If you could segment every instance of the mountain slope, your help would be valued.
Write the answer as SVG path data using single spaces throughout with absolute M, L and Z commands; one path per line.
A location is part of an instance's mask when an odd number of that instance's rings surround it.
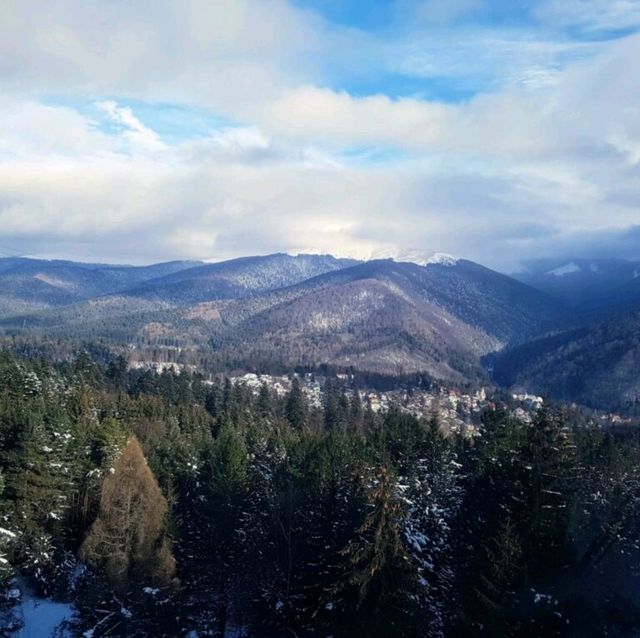
M 498 356 L 494 363 L 494 378 L 503 385 L 524 389 L 596 408 L 640 414 L 640 311 L 634 311 L 615 318 L 531 342 L 507 351 Z
M 193 266 L 195 262 L 175 261 L 139 267 L 81 263 L 59 260 L 44 260 L 21 258 L 6 258 L 0 260 L 0 317 L 56 306 L 61 306 L 119 291 L 136 285 L 144 281 L 173 273 Z
M 253 257 L 245 257 L 222 262 L 201 265 L 146 282 L 142 285 L 127 291 L 127 295 L 149 299 L 159 299 L 180 304 L 196 303 L 213 300 L 237 298 L 293 285 L 299 282 L 324 273 L 351 266 L 358 262 L 348 259 L 339 259 L 329 255 L 292 255 L 279 253 L 270 255 Z
M 495 347 L 496 342 L 482 332 L 467 325 L 433 303 L 411 296 L 390 281 L 378 279 L 359 279 L 323 287 L 276 305 L 241 322 L 230 331 L 227 343 L 222 343 L 221 348 L 241 361 L 253 361 L 257 365 L 276 361 L 288 365 L 317 365 L 321 363 L 392 374 L 426 371 L 435 377 L 460 380 L 481 377 L 483 373 L 479 364 L 479 354 Z
M 409 297 L 422 300 L 438 306 L 466 324 L 481 330 L 503 344 L 522 341 L 563 325 L 568 319 L 567 314 L 561 304 L 546 295 L 508 277 L 470 261 L 462 260 L 421 266 L 413 263 L 388 260 L 374 260 L 333 273 L 329 273 L 305 282 L 298 287 L 304 291 L 366 279 L 381 280 L 397 287 Z
M 419 265 L 388 260 L 376 260 L 322 275 L 285 289 L 251 299 L 252 312 L 246 312 L 245 304 L 237 301 L 224 306 L 218 305 L 213 324 L 228 326 L 219 331 L 215 340 L 219 348 L 234 353 L 236 360 L 273 361 L 279 357 L 289 365 L 327 363 L 389 373 L 426 371 L 438 378 L 481 377 L 480 356 L 509 344 L 546 331 L 564 318 L 562 307 L 544 295 L 508 278 L 471 262 Z
M 149 347 L 199 348 L 231 367 L 257 367 L 275 363 L 282 366 L 330 364 L 392 374 L 425 371 L 438 378 L 460 380 L 485 376 L 480 363 L 481 356 L 565 325 L 568 318 L 560 304 L 542 293 L 470 261 L 440 258 L 425 265 L 389 260 L 376 260 L 362 263 L 315 255 L 288 256 L 279 254 L 198 266 L 147 281 L 133 289 L 2 321 L 6 329 L 88 339 L 102 338 Z
M 541 260 L 530 262 L 524 272 L 515 273 L 513 277 L 558 299 L 564 303 L 583 312 L 593 312 L 599 310 L 606 312 L 628 309 L 634 303 L 640 303 L 640 262 L 636 262 L 619 259 L 576 259 L 565 260 Z

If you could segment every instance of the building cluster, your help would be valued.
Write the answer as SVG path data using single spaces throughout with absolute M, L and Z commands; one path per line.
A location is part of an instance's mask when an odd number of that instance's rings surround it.
M 128 362 L 128 370 L 137 370 L 152 371 L 160 374 L 166 371 L 170 371 L 179 374 L 183 372 L 188 372 L 193 373 L 197 371 L 197 366 L 189 364 L 170 362 L 148 361 L 141 361 L 136 360 Z
M 386 391 L 355 389 L 350 384 L 351 378 L 346 375 L 337 375 L 337 380 L 343 383 L 347 394 L 358 393 L 363 405 L 369 406 L 373 412 L 383 412 L 394 406 L 419 417 L 436 417 L 443 428 L 448 431 L 469 434 L 473 434 L 480 421 L 481 414 L 486 409 L 495 409 L 495 404 L 488 396 L 484 387 L 472 393 L 465 393 L 457 389 L 444 386 L 438 386 L 431 389 L 398 389 Z M 252 372 L 244 375 L 231 378 L 232 383 L 243 383 L 256 394 L 264 384 L 279 397 L 285 396 L 291 388 L 292 380 L 288 376 L 259 375 Z M 311 374 L 307 374 L 299 377 L 300 385 L 311 407 L 322 407 L 323 391 L 326 378 Z M 542 406 L 543 398 L 532 395 L 513 395 L 515 406 L 512 411 L 513 416 L 527 423 L 532 422 L 532 414 Z
M 472 431 L 479 423 L 481 413 L 486 409 L 495 409 L 495 404 L 488 396 L 484 388 L 472 393 L 466 393 L 451 387 L 439 386 L 429 390 L 421 389 L 398 389 L 389 391 L 357 390 L 364 406 L 369 405 L 374 412 L 384 412 L 393 404 L 416 416 L 436 416 L 445 429 L 460 432 Z M 257 394 L 264 383 L 278 397 L 284 397 L 291 389 L 292 377 L 263 374 L 248 373 L 243 375 L 231 377 L 231 382 L 244 384 Z M 510 412 L 512 417 L 528 424 L 533 423 L 535 413 L 545 405 L 543 397 L 524 392 L 510 394 Z M 318 408 L 322 406 L 325 377 L 309 373 L 298 377 L 303 391 L 310 406 Z M 129 360 L 128 369 L 150 370 L 159 374 L 166 371 L 195 373 L 198 366 L 184 363 Z M 596 417 L 603 426 L 638 425 L 638 419 L 613 413 L 599 413 Z M 345 386 L 347 394 L 354 393 L 351 374 L 336 374 L 334 378 Z
M 606 425 L 612 425 L 617 426 L 621 425 L 625 426 L 638 425 L 638 419 L 613 413 L 606 413 L 599 416 L 600 420 Z

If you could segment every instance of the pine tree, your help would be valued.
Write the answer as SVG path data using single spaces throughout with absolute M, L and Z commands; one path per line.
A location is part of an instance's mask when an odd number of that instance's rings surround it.
M 302 429 L 307 423 L 307 410 L 306 401 L 300 385 L 299 379 L 295 376 L 292 381 L 292 385 L 285 404 L 285 415 L 291 426 L 297 429 Z
M 471 604 L 475 608 L 482 619 L 482 627 L 486 635 L 517 636 L 522 630 L 522 618 L 518 618 L 518 607 L 517 592 L 521 586 L 524 567 L 523 553 L 524 549 L 513 521 L 508 517 L 501 520 L 494 536 L 483 543 L 482 566 L 474 586 L 474 598 Z
M 15 505 L 17 518 L 20 522 L 21 527 L 27 535 L 38 532 L 47 526 L 47 522 L 52 506 L 55 508 L 62 490 L 58 475 L 52 467 L 50 442 L 42 418 L 35 413 L 29 423 L 25 423 L 18 435 L 12 450 L 8 456 L 8 464 L 6 477 L 8 494 Z M 56 518 L 58 513 L 54 512 Z
M 213 610 L 213 618 L 219 634 L 224 635 L 232 608 L 241 571 L 240 566 L 246 551 L 247 529 L 243 526 L 246 522 L 244 515 L 247 506 L 249 461 L 244 437 L 234 425 L 227 423 L 207 451 L 203 471 L 202 499 L 199 505 L 200 521 L 203 528 L 199 535 L 200 541 L 196 550 L 200 559 L 200 565 L 195 565 L 191 579 L 198 583 L 199 591 L 197 596 L 207 595 L 216 603 L 206 611 L 209 616 Z
M 10 555 L 15 544 L 16 536 L 15 532 L 5 527 L 6 505 L 3 495 L 4 491 L 4 477 L 0 472 L 0 608 L 1 610 L 4 595 L 11 579 L 14 573 L 10 559 Z
M 360 396 L 356 388 L 351 397 L 349 411 L 349 422 L 351 429 L 357 433 L 362 433 L 364 424 L 364 410 Z
M 257 407 L 258 413 L 263 419 L 268 420 L 273 416 L 273 407 L 271 395 L 268 385 L 266 383 L 262 383 L 260 389 L 257 401 Z
M 357 531 L 358 539 L 352 542 L 345 548 L 344 554 L 350 564 L 347 585 L 354 588 L 357 596 L 356 609 L 373 620 L 373 626 L 380 621 L 380 615 L 392 626 L 399 630 L 399 618 L 406 609 L 418 583 L 417 575 L 412 566 L 405 536 L 407 516 L 407 507 L 399 492 L 396 478 L 387 467 L 381 466 L 371 474 L 366 490 L 368 511 L 362 524 Z
M 573 434 L 567 424 L 563 414 L 542 410 L 528 431 L 527 441 L 520 458 L 528 470 L 524 483 L 525 497 L 527 501 L 528 522 L 526 539 L 533 572 L 542 575 L 548 569 L 554 572 L 558 567 L 558 561 L 566 560 L 566 548 L 568 528 L 573 501 L 577 488 L 578 469 L 576 449 Z
M 445 636 L 457 596 L 454 567 L 454 526 L 460 510 L 462 497 L 462 479 L 452 446 L 440 433 L 437 421 L 433 420 L 428 423 L 419 423 L 412 455 L 405 458 L 404 469 L 405 475 L 400 478 L 400 487 L 407 506 L 405 537 L 411 563 L 417 574 L 418 585 L 415 596 L 415 601 L 425 625 L 422 631 L 425 636 Z

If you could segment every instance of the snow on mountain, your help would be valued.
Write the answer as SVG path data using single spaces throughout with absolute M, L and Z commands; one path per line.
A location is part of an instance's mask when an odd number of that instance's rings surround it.
M 550 270 L 545 274 L 549 275 L 558 276 L 563 276 L 582 271 L 581 267 L 574 262 L 571 262 L 560 267 Z
M 459 259 L 449 254 L 436 252 L 430 257 L 425 261 L 424 266 L 433 265 L 454 266 L 459 263 Z
M 406 262 L 413 263 L 420 266 L 436 265 L 453 266 L 457 264 L 459 260 L 455 257 L 446 253 L 417 249 L 388 249 L 383 251 L 379 251 L 372 255 L 372 260 L 389 259 L 398 262 Z

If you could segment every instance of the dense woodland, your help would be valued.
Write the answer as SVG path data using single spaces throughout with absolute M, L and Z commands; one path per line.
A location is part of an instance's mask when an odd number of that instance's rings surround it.
M 539 339 L 497 355 L 494 370 L 495 380 L 500 384 L 532 388 L 560 399 L 575 401 L 588 406 L 611 410 L 640 417 L 640 309 L 619 317 L 593 325 Z
M 478 437 L 444 436 L 434 418 L 418 419 L 395 408 L 378 415 L 345 388 L 328 382 L 322 409 L 309 407 L 296 380 L 288 396 L 276 397 L 265 386 L 257 396 L 225 379 L 208 384 L 198 375 L 128 371 L 124 359 L 92 356 L 84 352 L 64 363 L 0 352 L 0 533 L 1 605 L 0 634 L 11 635 L 21 588 L 74 604 L 67 635 L 89 638 L 137 636 L 636 636 L 640 630 L 640 441 L 636 432 L 615 433 L 577 423 L 569 412 L 539 411 L 533 426 L 513 420 L 499 405 L 483 414 Z

